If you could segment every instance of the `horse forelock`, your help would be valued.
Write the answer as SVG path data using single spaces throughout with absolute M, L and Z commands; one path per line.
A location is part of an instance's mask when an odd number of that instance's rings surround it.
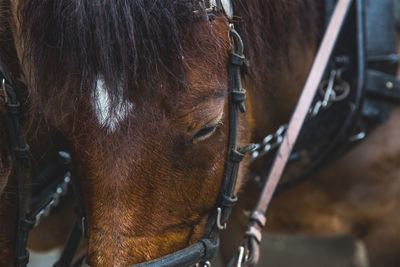
M 201 25 L 202 30 L 211 33 L 211 28 L 204 14 L 194 15 L 193 10 L 201 10 L 198 0 L 173 1 L 139 0 L 121 0 L 117 1 L 107 0 L 74 1 L 70 0 L 19 0 L 16 7 L 20 26 L 20 38 L 23 42 L 24 51 L 22 64 L 29 64 L 29 75 L 34 82 L 34 87 L 38 89 L 38 104 L 42 107 L 51 107 L 53 103 L 69 103 L 71 99 L 84 98 L 90 99 L 96 87 L 98 77 L 102 77 L 109 99 L 111 111 L 119 108 L 121 100 L 140 94 L 158 82 L 161 74 L 177 83 L 176 88 L 185 88 L 184 65 L 182 61 L 190 56 L 185 53 L 184 42 L 191 48 L 196 47 L 199 52 L 204 53 L 204 60 L 213 64 L 217 59 L 209 55 L 214 52 L 204 50 L 201 40 L 188 40 L 188 33 L 198 31 L 199 21 L 205 21 Z M 49 116 L 55 115 L 54 108 L 49 108 Z M 209 39 L 212 34 L 203 37 Z
M 87 98 L 88 102 L 93 95 L 99 75 L 103 77 L 105 89 L 110 98 L 110 113 L 115 113 L 121 104 L 121 86 L 123 101 L 131 95 L 140 94 L 160 80 L 159 72 L 166 72 L 178 87 L 184 87 L 183 59 L 188 57 L 183 48 L 185 34 L 199 30 L 195 26 L 200 17 L 192 15 L 194 10 L 201 10 L 198 0 L 161 0 L 121 0 L 117 1 L 105 0 L 74 1 L 70 0 L 16 0 L 21 28 L 21 38 L 24 44 L 24 64 L 32 64 L 29 75 L 33 76 L 36 88 L 41 88 L 37 103 L 42 108 L 47 107 L 49 117 L 55 115 L 53 106 L 59 106 L 59 103 L 71 103 L 70 99 Z M 301 1 L 297 0 L 289 1 L 233 0 L 236 25 L 245 42 L 246 55 L 250 58 L 253 67 L 251 72 L 253 79 L 261 84 L 268 84 L 269 74 L 279 70 L 282 65 L 290 65 L 288 51 L 293 41 L 307 45 L 318 38 L 318 28 L 319 10 L 314 0 Z M 197 46 L 199 51 L 204 53 L 203 59 L 214 65 L 217 58 L 210 56 L 210 51 L 204 51 L 203 43 L 192 40 L 189 46 Z M 73 103 L 62 108 L 66 111 L 75 107 Z

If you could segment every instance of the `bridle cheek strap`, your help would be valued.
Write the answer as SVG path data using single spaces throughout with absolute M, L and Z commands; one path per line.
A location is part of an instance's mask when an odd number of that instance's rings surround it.
M 15 248 L 15 264 L 17 267 L 26 266 L 29 260 L 29 253 L 26 247 L 29 232 L 33 227 L 35 222 L 26 217 L 27 202 L 25 186 L 25 179 L 29 165 L 29 148 L 25 142 L 22 129 L 19 121 L 21 114 L 21 105 L 18 99 L 18 96 L 15 90 L 14 85 L 9 74 L 4 65 L 0 65 L 1 91 L 3 89 L 6 108 L 6 113 L 7 135 L 10 152 L 13 162 L 13 171 L 17 184 L 18 213 Z
M 246 91 L 242 88 L 241 77 L 241 68 L 246 61 L 243 52 L 243 44 L 240 36 L 234 29 L 232 24 L 230 31 L 231 45 L 230 60 L 228 65 L 229 121 L 229 126 L 228 149 L 224 176 L 222 181 L 220 193 L 214 208 L 208 220 L 205 232 L 205 238 L 194 244 L 184 249 L 152 261 L 135 265 L 130 267 L 156 267 L 160 266 L 167 267 L 173 267 L 177 266 L 182 267 L 201 264 L 209 267 L 208 260 L 214 257 L 217 253 L 219 245 L 219 231 L 224 230 L 233 206 L 236 202 L 237 198 L 234 194 L 240 162 L 241 162 L 247 152 L 253 150 L 255 146 L 252 144 L 242 147 L 238 147 L 239 116 L 239 112 L 245 112 Z

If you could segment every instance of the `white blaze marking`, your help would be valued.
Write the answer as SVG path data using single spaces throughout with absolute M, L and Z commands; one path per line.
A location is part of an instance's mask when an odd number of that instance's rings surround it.
M 105 87 L 103 78 L 99 78 L 96 83 L 96 88 L 94 94 L 94 107 L 96 116 L 100 125 L 107 127 L 111 132 L 115 131 L 117 125 L 128 116 L 133 107 L 133 104 L 127 101 L 124 102 L 122 99 L 122 95 L 119 98 L 119 102 L 115 109 L 111 113 L 111 100 L 109 94 L 106 90 Z M 120 93 L 122 94 L 122 89 Z

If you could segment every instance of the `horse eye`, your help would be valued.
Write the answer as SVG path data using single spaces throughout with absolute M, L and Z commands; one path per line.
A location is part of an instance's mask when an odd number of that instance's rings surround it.
M 208 126 L 201 129 L 194 135 L 193 140 L 194 143 L 202 141 L 210 137 L 215 131 L 217 127 L 217 125 L 212 125 L 214 126 Z

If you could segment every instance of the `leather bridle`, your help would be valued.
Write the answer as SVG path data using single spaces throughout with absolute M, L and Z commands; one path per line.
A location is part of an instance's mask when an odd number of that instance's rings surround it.
M 28 153 L 29 149 L 25 142 L 20 124 L 21 108 L 21 104 L 19 100 L 10 76 L 4 66 L 0 66 L 1 83 L 2 89 L 4 92 L 4 100 L 6 108 L 6 124 L 9 148 L 13 164 L 13 173 L 16 180 L 17 187 L 18 207 L 16 235 L 16 247 L 15 245 L 16 263 L 17 266 L 23 266 L 27 264 L 29 257 L 29 253 L 26 248 L 26 245 L 29 231 L 33 228 L 34 222 L 27 217 L 26 210 L 26 202 L 25 177 L 28 165 Z
M 64 152 L 59 152 L 49 164 L 34 178 L 35 184 L 31 184 L 30 191 L 25 188 L 26 178 L 29 174 L 29 147 L 26 143 L 20 121 L 20 118 L 24 116 L 20 99 L 21 93 L 27 93 L 27 89 L 23 83 L 11 75 L 3 64 L 0 64 L 0 76 L 2 95 L 4 99 L 6 110 L 6 126 L 9 149 L 12 161 L 13 171 L 12 173 L 16 179 L 18 204 L 17 209 L 17 222 L 15 244 L 15 266 L 19 267 L 23 267 L 27 265 L 29 261 L 29 252 L 27 248 L 28 235 L 31 229 L 36 226 L 42 217 L 47 215 L 53 207 L 57 205 L 61 197 L 65 195 L 71 182 L 74 188 L 74 192 L 78 192 L 77 184 L 71 176 L 71 159 L 68 153 Z M 79 217 L 84 218 L 83 206 L 79 195 L 75 193 L 76 205 L 76 210 Z M 47 185 L 43 188 L 39 188 L 45 192 L 32 200 L 28 203 L 27 193 L 30 192 L 32 197 L 33 192 L 38 191 L 37 185 Z M 80 227 L 79 234 L 84 233 L 84 219 Z

